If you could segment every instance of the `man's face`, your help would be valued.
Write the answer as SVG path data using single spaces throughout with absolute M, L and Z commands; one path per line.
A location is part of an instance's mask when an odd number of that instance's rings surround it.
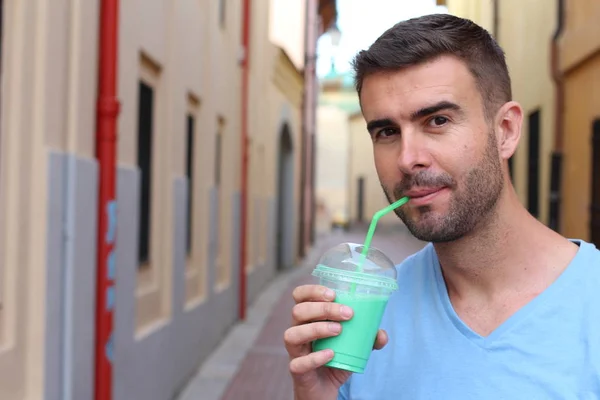
M 481 221 L 487 218 L 494 209 L 504 184 L 502 166 L 492 125 L 486 120 L 481 96 L 476 86 L 475 80 L 464 63 L 453 57 L 445 56 L 424 64 L 397 71 L 373 74 L 364 78 L 361 96 L 362 111 L 373 141 L 375 163 L 379 178 L 388 200 L 392 202 L 406 195 L 412 198 L 396 212 L 415 237 L 425 241 L 444 242 L 456 240 L 470 232 Z

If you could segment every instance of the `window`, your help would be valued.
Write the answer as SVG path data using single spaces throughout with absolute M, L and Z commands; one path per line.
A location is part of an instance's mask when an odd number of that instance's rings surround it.
M 138 143 L 137 160 L 141 175 L 141 183 L 139 203 L 139 236 L 138 259 L 139 265 L 147 265 L 150 260 L 150 245 L 151 213 L 150 203 L 151 201 L 152 165 L 152 143 L 154 111 L 154 89 L 143 81 L 139 81 L 138 134 Z
M 194 180 L 193 179 L 194 151 L 195 115 L 188 113 L 186 120 L 186 147 L 187 151 L 186 158 L 186 176 L 188 180 L 187 216 L 186 253 L 190 257 L 192 249 L 193 203 Z
M 267 179 L 260 179 L 257 186 L 260 201 L 259 202 L 259 217 L 257 222 L 258 232 L 257 236 L 258 246 L 256 257 L 257 257 L 257 264 L 262 265 L 266 265 L 266 260 L 268 236 L 269 229 L 267 219 L 268 219 L 267 215 L 268 209 L 266 193 L 267 193 Z M 261 144 L 258 151 L 259 177 L 267 173 L 266 162 L 265 145 Z
M 226 243 L 228 243 L 226 221 L 225 217 L 227 213 L 229 203 L 226 199 L 226 192 L 223 183 L 223 144 L 225 132 L 225 120 L 219 116 L 218 121 L 215 145 L 215 188 L 217 193 L 218 215 L 218 227 L 219 231 L 218 244 L 218 252 L 216 264 L 217 274 L 217 287 L 224 288 L 229 282 L 230 269 L 224 260 L 227 249 Z
M 528 180 L 528 209 L 531 214 L 537 218 L 539 215 L 539 195 L 540 175 L 539 171 L 540 157 L 540 111 L 538 110 L 529 115 L 529 142 L 529 157 Z
M 219 0 L 219 23 L 221 28 L 225 28 L 226 22 L 226 0 Z
M 137 251 L 138 269 L 136 293 L 135 324 L 140 334 L 170 313 L 170 290 L 167 267 L 160 261 L 164 251 L 160 221 L 163 202 L 169 181 L 160 157 L 161 152 L 155 151 L 164 147 L 169 139 L 165 132 L 161 113 L 163 94 L 161 83 L 161 67 L 145 54 L 140 54 L 140 63 L 137 99 L 138 103 L 137 118 L 137 161 L 140 183 L 138 202 L 138 246 Z
M 219 189 L 221 185 L 221 169 L 222 147 L 222 127 L 223 123 L 221 119 L 219 122 L 219 126 L 216 137 L 215 148 L 215 164 L 214 168 L 215 172 L 214 180 L 216 189 Z
M 201 210 L 206 205 L 202 197 L 196 195 L 204 180 L 212 178 L 204 175 L 198 167 L 199 162 L 198 151 L 201 147 L 201 142 L 197 128 L 202 125 L 199 116 L 199 108 L 200 102 L 197 97 L 189 92 L 187 100 L 187 111 L 185 118 L 184 139 L 185 143 L 184 166 L 188 183 L 187 202 L 186 235 L 186 261 L 185 284 L 185 299 L 187 307 L 193 307 L 203 300 L 206 274 L 204 258 L 199 255 L 206 253 L 202 247 L 203 243 L 203 224 L 198 219 L 203 214 Z
M 364 208 L 365 198 L 364 200 L 365 194 L 365 178 L 362 176 L 358 177 L 357 188 L 358 188 L 357 193 L 357 222 L 364 222 Z
M 257 140 L 253 145 L 254 152 L 250 158 L 249 194 L 247 206 L 248 218 L 248 223 L 246 227 L 247 254 L 245 267 L 247 272 L 251 272 L 256 268 L 263 265 L 261 246 L 267 231 L 263 226 L 264 212 L 265 177 L 264 158 L 264 145 Z
M 550 192 L 549 205 L 549 213 L 548 226 L 552 229 L 557 232 L 559 231 L 560 199 L 561 169 L 562 171 L 562 154 L 558 151 L 553 151 L 551 158 Z

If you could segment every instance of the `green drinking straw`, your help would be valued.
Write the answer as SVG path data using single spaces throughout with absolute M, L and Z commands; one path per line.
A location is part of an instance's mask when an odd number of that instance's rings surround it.
M 375 213 L 370 224 L 365 240 L 359 263 L 357 267 L 357 272 L 363 272 L 362 265 L 365 260 L 374 234 L 375 228 L 379 219 L 388 213 L 403 205 L 411 199 L 408 197 L 404 197 L 399 200 L 380 210 Z M 356 284 L 352 282 L 351 287 L 351 291 L 352 295 L 355 292 Z
M 358 267 L 358 272 L 362 272 L 362 264 L 366 258 L 367 254 L 374 234 L 375 228 L 379 219 L 388 213 L 403 205 L 411 199 L 408 197 L 404 197 L 399 200 L 380 210 L 375 213 L 370 224 L 366 237 L 363 248 L 360 261 Z

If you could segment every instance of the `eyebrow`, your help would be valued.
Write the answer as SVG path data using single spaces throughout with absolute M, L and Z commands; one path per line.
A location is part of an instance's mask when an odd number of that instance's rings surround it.
M 386 127 L 397 125 L 392 121 L 394 120 L 387 118 L 382 118 L 384 119 L 379 119 L 371 121 L 367 123 L 367 129 L 371 134 L 376 129 Z
M 441 101 L 437 103 L 420 109 L 410 114 L 410 120 L 414 121 L 422 118 L 439 112 L 445 110 L 450 110 L 458 112 L 462 115 L 463 111 L 462 109 L 458 104 L 447 101 Z M 376 129 L 385 127 L 394 126 L 398 125 L 390 118 L 384 118 L 380 119 L 373 120 L 367 123 L 367 129 L 371 134 Z
M 412 113 L 410 117 L 411 121 L 414 121 L 438 112 L 445 110 L 449 110 L 456 111 L 462 114 L 462 109 L 458 104 L 447 101 L 441 101 L 433 105 L 422 108 Z

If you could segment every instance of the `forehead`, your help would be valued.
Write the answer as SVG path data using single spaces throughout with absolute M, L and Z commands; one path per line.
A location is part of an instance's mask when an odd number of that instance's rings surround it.
M 422 64 L 411 66 L 397 71 L 381 72 L 366 76 L 363 82 L 360 98 L 363 112 L 367 120 L 380 117 L 384 114 L 388 117 L 395 115 L 402 117 L 406 117 L 419 108 L 441 101 L 447 101 L 455 103 L 466 109 L 481 104 L 480 96 L 476 86 L 474 78 L 464 62 L 452 56 L 443 56 Z

